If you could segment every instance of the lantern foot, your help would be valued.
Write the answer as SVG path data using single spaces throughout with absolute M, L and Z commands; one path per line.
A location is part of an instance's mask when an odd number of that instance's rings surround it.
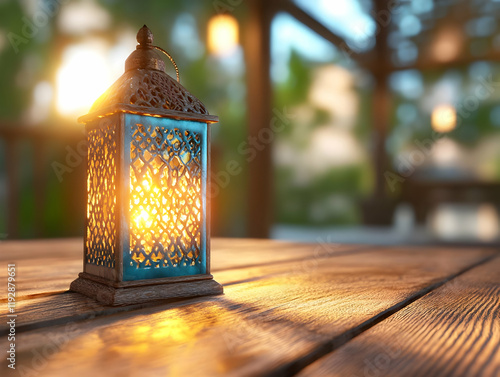
M 118 287 L 116 283 L 104 283 L 88 278 L 88 274 L 81 273 L 78 278 L 71 283 L 70 290 L 92 298 L 105 305 L 115 306 L 136 304 L 166 299 L 185 298 L 214 295 L 218 295 L 223 293 L 223 289 L 222 285 L 215 281 L 211 275 L 205 275 L 198 280 L 194 279 L 187 280 L 172 278 L 173 281 L 166 281 L 142 282 L 138 284 L 123 285 Z

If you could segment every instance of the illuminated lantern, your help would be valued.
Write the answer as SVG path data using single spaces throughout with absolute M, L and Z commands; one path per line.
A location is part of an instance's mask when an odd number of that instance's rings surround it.
M 209 206 L 207 202 L 209 162 L 210 124 L 219 121 L 216 116 L 209 115 L 204 105 L 180 84 L 177 66 L 168 53 L 153 44 L 153 35 L 145 25 L 137 35 L 138 47 L 126 60 L 124 73 L 94 104 L 89 114 L 79 118 L 80 122 L 85 123 L 88 142 L 87 177 L 87 206 L 84 243 L 84 271 L 71 285 L 70 289 L 94 298 L 105 304 L 118 305 L 137 303 L 160 299 L 222 294 L 222 286 L 214 280 L 210 272 Z M 177 81 L 165 73 L 165 64 L 157 50 L 168 55 L 176 70 Z

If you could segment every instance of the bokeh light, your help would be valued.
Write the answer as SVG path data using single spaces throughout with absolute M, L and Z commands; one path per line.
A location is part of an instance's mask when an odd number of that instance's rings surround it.
M 452 131 L 456 126 L 457 121 L 456 110 L 452 105 L 440 105 L 435 107 L 432 113 L 431 120 L 432 128 L 437 132 L 444 133 Z
M 68 47 L 64 53 L 63 57 L 62 64 L 57 73 L 56 84 L 56 106 L 59 113 L 64 116 L 76 116 L 85 114 L 93 103 L 107 88 L 112 80 L 107 64 L 103 46 L 95 45 L 95 43 L 85 43 Z
M 235 51 L 238 45 L 239 37 L 239 29 L 237 20 L 232 15 L 216 15 L 210 19 L 208 25 L 208 48 L 211 53 L 222 56 L 228 55 Z

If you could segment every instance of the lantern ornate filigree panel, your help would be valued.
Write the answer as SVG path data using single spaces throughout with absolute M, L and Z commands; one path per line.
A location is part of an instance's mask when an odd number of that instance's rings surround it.
M 205 176 L 207 161 L 206 124 L 169 119 L 159 121 L 157 118 L 127 114 L 125 123 L 130 140 L 130 242 L 125 261 L 124 278 L 149 278 L 204 273 L 206 265 L 205 248 L 206 241 L 204 237 L 206 226 L 205 216 L 206 208 L 206 182 Z
M 117 141 L 116 123 L 108 119 L 104 121 L 97 121 L 89 125 L 88 140 L 87 194 L 87 205 L 85 239 L 85 259 L 86 263 L 109 268 L 115 268 L 116 236 L 117 227 L 116 208 L 117 178 Z
M 84 271 L 71 285 L 71 290 L 85 294 L 107 304 L 116 305 L 141 302 L 164 298 L 188 297 L 222 293 L 222 286 L 213 280 L 210 270 L 210 246 L 207 197 L 208 187 L 210 125 L 219 119 L 210 115 L 203 104 L 176 81 L 164 72 L 165 65 L 155 49 L 162 50 L 152 45 L 153 36 L 145 26 L 138 33 L 139 45 L 126 61 L 126 73 L 92 106 L 91 113 L 79 119 L 86 124 L 88 142 L 87 177 L 87 206 L 84 248 Z

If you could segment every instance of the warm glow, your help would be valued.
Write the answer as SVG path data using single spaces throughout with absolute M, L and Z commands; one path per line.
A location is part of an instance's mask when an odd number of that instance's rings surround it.
M 84 114 L 88 111 L 95 100 L 105 91 L 112 81 L 112 77 L 108 68 L 104 50 L 93 44 L 79 44 L 67 48 L 63 55 L 62 64 L 57 73 L 56 83 L 57 87 L 56 102 L 57 109 L 60 114 L 67 116 L 75 116 Z
M 441 239 L 458 240 L 471 240 L 478 239 L 484 242 L 490 242 L 498 239 L 499 233 L 498 229 L 499 225 L 499 218 L 497 210 L 493 205 L 484 203 L 478 206 L 473 204 L 440 204 L 436 209 L 431 217 L 432 225 L 435 234 Z
M 432 113 L 431 120 L 432 128 L 437 132 L 444 133 L 452 131 L 456 126 L 457 121 L 456 110 L 452 105 L 442 105 L 435 107 Z
M 130 228 L 132 259 L 138 266 L 149 267 L 188 265 L 193 266 L 201 261 L 199 254 L 201 250 L 201 219 L 202 215 L 200 161 L 201 155 L 193 155 L 194 150 L 200 153 L 197 146 L 202 140 L 179 130 L 163 131 L 159 129 L 144 128 L 141 124 L 136 124 L 137 130 L 131 149 L 131 157 L 134 161 L 130 170 L 130 213 L 131 219 Z M 149 138 L 165 140 L 159 149 L 143 147 L 141 143 Z
M 137 227 L 150 227 L 152 223 L 150 216 L 146 210 L 142 209 L 141 209 L 139 213 L 136 215 L 135 220 Z
M 495 240 L 498 236 L 499 222 L 498 213 L 496 209 L 493 205 L 489 204 L 481 204 L 478 209 L 478 219 L 477 226 L 478 238 L 482 241 L 487 242 Z
M 208 50 L 212 53 L 223 56 L 232 53 L 236 48 L 238 44 L 239 34 L 239 30 L 237 21 L 233 16 L 227 15 L 218 15 L 211 18 L 208 25 Z
M 183 214 L 171 213 L 172 214 L 167 213 L 162 216 L 157 212 L 156 208 L 150 209 L 146 208 L 142 205 L 137 206 L 141 202 L 137 199 L 131 202 L 130 209 L 132 212 L 132 217 L 138 229 L 147 229 L 151 227 L 155 221 L 157 222 L 168 223 L 171 218 L 176 222 L 181 221 L 176 227 L 180 231 L 182 231 L 182 236 L 186 238 L 187 234 L 183 224 L 187 221 L 189 226 L 189 219 L 187 215 Z M 160 190 L 156 185 L 152 185 L 152 180 L 149 171 L 147 172 L 146 177 L 139 186 L 131 187 L 131 189 L 140 192 L 143 190 L 152 194 L 156 197 L 160 194 Z M 179 181 L 179 188 L 182 193 L 188 193 L 187 185 L 190 180 L 190 176 L 187 171 L 185 174 L 185 179 Z M 177 200 L 176 203 L 170 203 L 163 198 L 162 205 L 167 209 L 171 209 L 172 206 L 176 204 L 186 205 L 188 203 L 185 199 Z M 196 220 L 201 222 L 201 214 L 199 211 Z M 199 207 L 202 203 L 198 200 L 195 204 Z M 160 233 L 163 230 L 159 229 Z
M 459 56 L 462 49 L 463 41 L 462 33 L 461 29 L 457 26 L 449 26 L 444 28 L 437 33 L 434 41 L 431 48 L 433 57 L 438 61 L 442 62 L 446 62 L 451 61 L 455 59 Z

